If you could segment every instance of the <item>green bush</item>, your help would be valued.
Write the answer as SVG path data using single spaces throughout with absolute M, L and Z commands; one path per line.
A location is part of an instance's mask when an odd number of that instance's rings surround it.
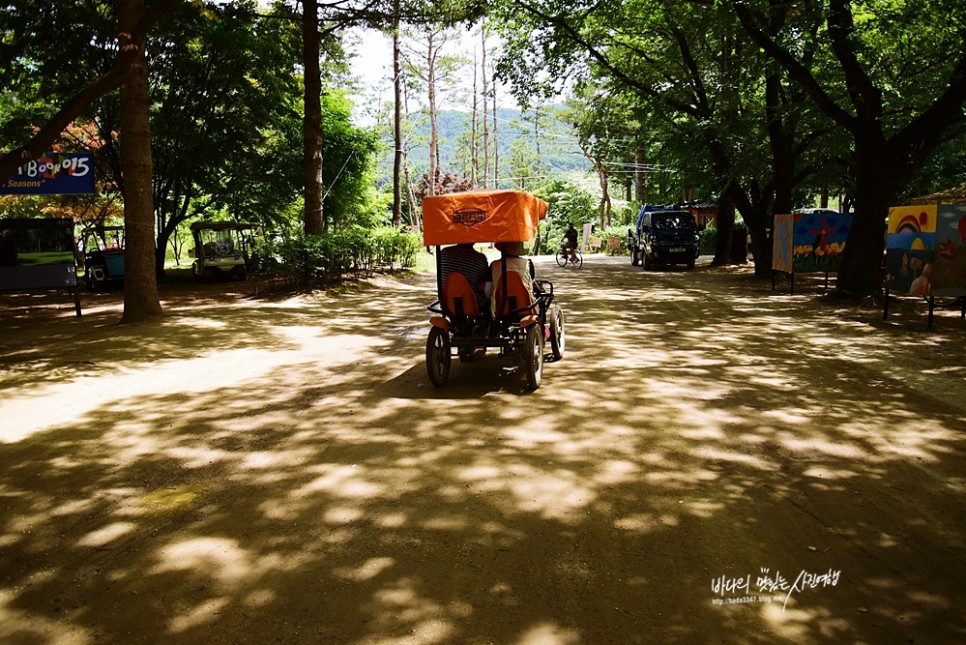
M 371 229 L 355 225 L 325 235 L 280 237 L 260 243 L 255 255 L 255 269 L 263 274 L 282 277 L 293 289 L 301 290 L 334 284 L 350 275 L 368 275 L 379 269 L 412 268 L 421 243 L 417 235 L 390 227 Z
M 610 255 L 622 255 L 628 253 L 627 244 L 627 234 L 628 226 L 618 224 L 606 228 L 600 235 L 603 244 L 602 249 Z M 620 247 L 616 250 L 608 250 L 607 246 L 609 237 L 617 237 L 620 241 Z
M 716 253 L 717 237 L 717 230 L 713 221 L 710 221 L 700 234 L 700 244 L 701 254 L 708 255 L 713 255 Z M 733 236 L 740 235 L 747 235 L 747 227 L 742 219 L 736 219 L 733 231 Z
M 700 251 L 702 255 L 712 255 L 715 253 L 717 241 L 717 230 L 713 221 L 708 223 L 706 227 L 700 232 L 700 237 L 699 241 L 700 245 Z

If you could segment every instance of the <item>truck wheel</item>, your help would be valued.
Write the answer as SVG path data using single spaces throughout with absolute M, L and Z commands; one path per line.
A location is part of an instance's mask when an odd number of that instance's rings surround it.
M 630 250 L 631 265 L 636 267 L 640 264 L 640 259 L 637 253 L 637 249 L 632 247 Z
M 687 264 L 687 268 L 690 270 L 694 269 L 695 265 L 695 260 L 696 259 L 692 258 L 688 260 Z
M 642 266 L 645 271 L 651 270 L 653 262 L 650 258 L 649 254 L 645 252 L 641 255 L 643 255 L 643 259 Z

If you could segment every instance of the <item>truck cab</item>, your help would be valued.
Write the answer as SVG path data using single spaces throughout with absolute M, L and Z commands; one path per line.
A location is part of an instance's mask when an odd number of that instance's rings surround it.
M 667 265 L 684 264 L 689 269 L 693 269 L 700 251 L 699 232 L 692 213 L 672 207 L 644 205 L 639 212 L 636 228 L 628 230 L 628 246 L 630 253 L 632 266 L 642 265 L 646 271 L 657 265 Z

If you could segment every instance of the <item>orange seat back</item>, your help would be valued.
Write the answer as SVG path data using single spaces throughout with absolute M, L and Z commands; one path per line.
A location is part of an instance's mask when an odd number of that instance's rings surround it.
M 535 312 L 535 301 L 531 289 L 523 280 L 519 273 L 512 271 L 506 271 L 506 297 L 504 301 L 504 283 L 502 276 L 496 277 L 496 285 L 494 296 L 495 313 L 498 318 L 504 319 L 508 318 L 517 319 Z
M 443 286 L 442 301 L 444 310 L 451 318 L 474 318 L 480 316 L 480 312 L 477 297 L 465 275 L 461 273 L 454 272 L 447 275 Z

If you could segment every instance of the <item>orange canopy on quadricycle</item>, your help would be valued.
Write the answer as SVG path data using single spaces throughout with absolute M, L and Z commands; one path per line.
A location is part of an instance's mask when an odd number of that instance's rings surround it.
M 464 243 L 499 242 L 525 242 L 535 237 L 539 221 L 546 217 L 548 206 L 543 200 L 527 192 L 507 190 L 466 192 L 424 197 L 422 204 L 423 212 L 424 246 Z

